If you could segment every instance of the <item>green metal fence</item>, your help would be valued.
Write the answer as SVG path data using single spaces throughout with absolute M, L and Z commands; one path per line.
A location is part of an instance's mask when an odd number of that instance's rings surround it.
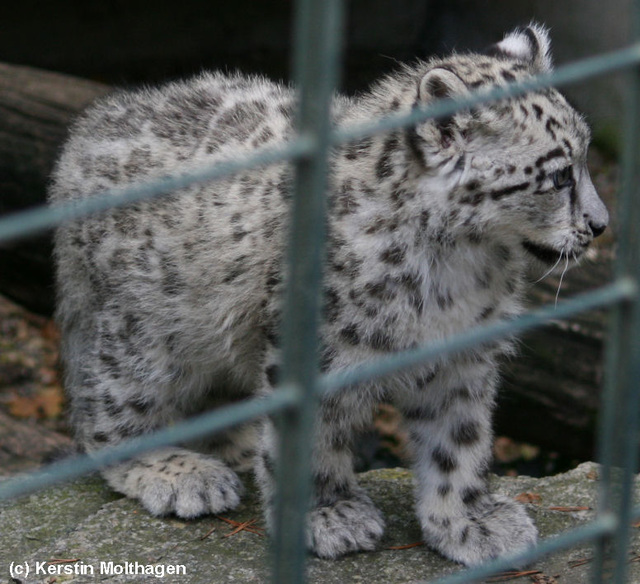
M 588 524 L 539 545 L 536 549 L 438 580 L 438 584 L 471 583 L 512 566 L 515 560 L 530 562 L 549 553 L 592 541 L 596 550 L 592 582 L 625 583 L 631 521 L 640 518 L 640 508 L 633 508 L 633 471 L 637 468 L 640 407 L 640 229 L 640 22 L 640 0 L 634 0 L 630 8 L 633 34 L 629 47 L 562 67 L 553 73 L 522 83 L 454 102 L 440 102 L 427 109 L 376 120 L 367 125 L 334 132 L 327 120 L 331 95 L 339 70 L 343 8 L 342 0 L 298 0 L 296 7 L 294 74 L 300 92 L 299 129 L 297 138 L 288 144 L 235 161 L 124 190 L 114 190 L 92 198 L 51 208 L 41 208 L 0 219 L 0 242 L 27 235 L 88 214 L 179 189 L 192 183 L 212 180 L 249 168 L 285 160 L 295 163 L 296 174 L 290 254 L 291 275 L 286 295 L 284 322 L 282 379 L 280 388 L 269 397 L 227 407 L 92 455 L 62 462 L 22 478 L 0 483 L 0 500 L 29 493 L 145 451 L 199 437 L 261 415 L 277 413 L 281 428 L 291 439 L 282 442 L 281 459 L 289 461 L 279 469 L 279 499 L 273 548 L 273 581 L 279 584 L 305 582 L 304 516 L 311 489 L 309 464 L 311 448 L 309 429 L 321 393 L 388 373 L 490 340 L 544 325 L 548 321 L 599 307 L 610 306 L 611 324 L 606 361 L 606 378 L 599 435 L 599 459 L 603 464 L 599 510 L 595 519 Z M 626 69 L 629 81 L 622 187 L 619 201 L 620 231 L 614 281 L 557 306 L 543 308 L 511 321 L 468 331 L 442 343 L 411 350 L 344 373 L 317 375 L 316 350 L 321 281 L 324 200 L 327 154 L 331 146 L 447 114 L 464 107 L 551 85 L 561 85 L 622 69 Z

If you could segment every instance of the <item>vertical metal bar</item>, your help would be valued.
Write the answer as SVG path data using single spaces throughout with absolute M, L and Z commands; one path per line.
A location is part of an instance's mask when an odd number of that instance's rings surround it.
M 596 557 L 591 582 L 622 584 L 626 581 L 631 512 L 633 505 L 633 478 L 638 462 L 638 434 L 640 410 L 640 297 L 618 305 L 613 310 L 607 350 L 607 375 L 604 397 L 604 407 L 599 436 L 599 459 L 603 465 L 602 469 L 599 513 L 615 513 L 619 524 L 614 534 L 599 541 L 596 548 Z M 617 278 L 630 277 L 640 282 L 640 170 L 640 66 L 636 65 L 628 75 L 629 84 L 626 116 L 622 190 L 619 202 L 620 227 L 618 237 Z M 640 0 L 636 0 L 631 4 L 632 41 L 640 41 Z
M 278 584 L 304 582 L 306 549 L 304 520 L 311 492 L 310 466 L 311 452 L 311 438 L 316 407 L 318 317 L 321 298 L 321 270 L 324 238 L 326 177 L 331 128 L 330 107 L 332 93 L 337 81 L 342 27 L 341 0 L 299 0 L 296 4 L 294 75 L 299 95 L 298 129 L 301 136 L 315 140 L 314 153 L 297 161 L 296 168 L 286 294 L 284 301 L 282 381 L 298 389 L 300 406 L 284 411 L 279 420 L 280 448 L 278 471 L 278 497 L 275 520 L 273 581 Z

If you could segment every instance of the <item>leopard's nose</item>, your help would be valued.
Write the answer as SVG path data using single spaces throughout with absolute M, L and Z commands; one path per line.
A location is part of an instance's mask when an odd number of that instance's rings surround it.
M 592 220 L 587 221 L 590 228 L 594 238 L 599 236 L 606 230 L 607 224 L 599 222 Z

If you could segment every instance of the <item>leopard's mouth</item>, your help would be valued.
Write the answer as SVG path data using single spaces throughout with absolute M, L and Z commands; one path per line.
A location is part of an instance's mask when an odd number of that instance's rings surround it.
M 536 243 L 529 240 L 524 240 L 522 243 L 523 248 L 529 253 L 539 260 L 550 265 L 557 263 L 560 258 L 563 254 L 562 252 L 554 248 Z

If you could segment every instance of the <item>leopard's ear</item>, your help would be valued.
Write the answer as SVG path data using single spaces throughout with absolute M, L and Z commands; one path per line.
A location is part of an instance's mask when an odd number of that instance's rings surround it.
M 545 27 L 536 23 L 532 23 L 524 28 L 518 28 L 505 35 L 504 39 L 487 50 L 488 54 L 522 61 L 530 65 L 533 72 L 538 73 L 550 72 L 553 68 L 549 30 Z
M 419 85 L 418 94 L 419 101 L 424 105 L 439 99 L 452 98 L 464 95 L 468 93 L 468 88 L 459 76 L 450 70 L 443 67 L 437 67 L 428 71 L 422 78 Z
M 435 67 L 424 74 L 419 83 L 416 106 L 425 106 L 442 99 L 454 99 L 468 94 L 469 90 L 461 78 L 455 72 L 443 67 Z M 416 135 L 421 137 L 429 144 L 439 144 L 441 148 L 446 148 L 456 141 L 459 134 L 459 129 L 456 124 L 460 112 L 446 116 L 427 120 L 418 126 L 415 131 Z

